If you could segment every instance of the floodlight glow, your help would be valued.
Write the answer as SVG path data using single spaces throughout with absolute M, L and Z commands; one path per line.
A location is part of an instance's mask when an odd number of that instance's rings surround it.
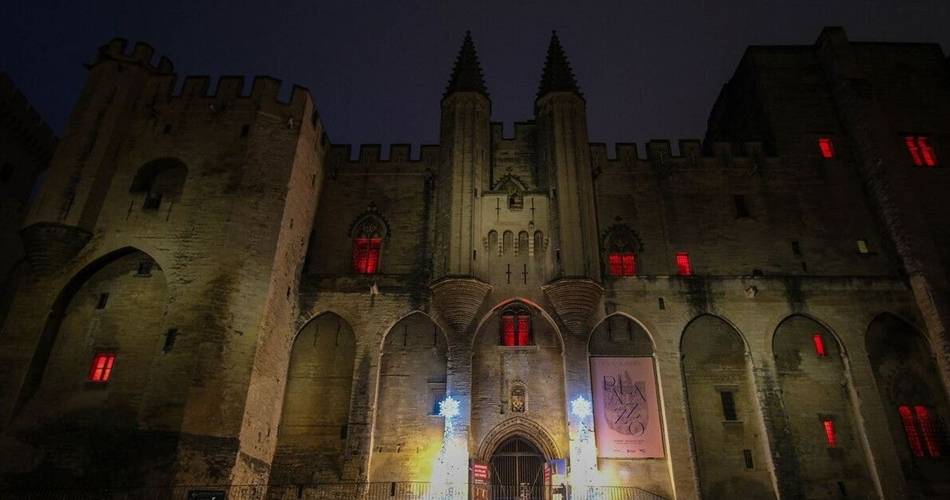
M 459 414 L 459 401 L 448 395 L 444 400 L 439 403 L 439 414 L 444 417 L 448 419 L 453 418 Z
M 571 413 L 576 417 L 580 419 L 584 419 L 592 414 L 592 406 L 591 402 L 582 396 L 579 396 L 571 402 Z

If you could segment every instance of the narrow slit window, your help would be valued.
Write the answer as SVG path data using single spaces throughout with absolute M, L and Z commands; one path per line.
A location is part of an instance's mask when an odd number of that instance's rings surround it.
M 753 469 L 754 465 L 752 453 L 750 449 L 743 449 L 743 456 L 745 464 L 745 469 Z
M 925 166 L 932 167 L 937 165 L 937 158 L 932 146 L 929 141 L 929 138 L 925 136 L 905 136 L 904 141 L 910 156 L 915 166 Z
M 721 391 L 720 394 L 723 416 L 726 421 L 734 421 L 738 420 L 734 396 L 734 393 L 730 391 Z
M 115 353 L 97 353 L 93 358 L 88 378 L 89 382 L 104 383 L 110 380 L 116 357 Z
M 101 293 L 99 296 L 96 307 L 97 310 L 101 310 L 105 308 L 108 302 L 109 297 L 109 293 Z
M 678 252 L 675 257 L 676 264 L 678 273 L 681 276 L 691 276 L 693 272 L 689 255 L 685 252 Z
M 830 448 L 837 448 L 837 438 L 836 431 L 833 420 L 829 418 L 822 419 L 822 424 L 825 435 L 827 447 Z
M 736 213 L 736 218 L 748 218 L 751 216 L 746 199 L 744 195 L 734 195 L 734 201 Z
M 822 158 L 827 159 L 831 159 L 835 157 L 835 152 L 833 144 L 832 139 L 827 137 L 823 137 L 818 139 L 818 144 L 819 148 Z
M 153 261 L 149 261 L 140 261 L 137 268 L 136 274 L 139 276 L 150 276 L 153 265 Z
M 815 333 L 812 337 L 813 342 L 816 354 L 819 357 L 825 357 L 827 354 L 826 348 L 823 336 L 819 333 Z
M 608 255 L 609 270 L 611 276 L 634 276 L 636 273 L 636 258 L 634 253 L 630 252 L 613 252 Z

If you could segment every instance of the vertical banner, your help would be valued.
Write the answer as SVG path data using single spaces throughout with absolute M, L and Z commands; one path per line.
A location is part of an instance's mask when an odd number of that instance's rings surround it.
M 470 461 L 470 498 L 473 500 L 489 500 L 490 496 L 490 471 L 488 463 L 472 458 Z
M 599 458 L 662 458 L 664 455 L 653 359 L 649 357 L 592 357 L 590 361 L 593 399 L 594 428 Z

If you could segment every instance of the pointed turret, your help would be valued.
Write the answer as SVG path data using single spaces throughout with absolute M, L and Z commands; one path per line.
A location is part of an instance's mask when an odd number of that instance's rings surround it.
M 488 97 L 488 92 L 484 80 L 477 53 L 469 31 L 466 31 L 465 37 L 454 64 L 450 79 L 443 97 L 455 92 L 463 91 L 478 92 Z
M 561 91 L 572 92 L 579 96 L 583 96 L 579 88 L 569 62 L 557 36 L 556 31 L 552 31 L 552 35 L 549 44 L 546 58 L 538 91 L 537 96 L 539 98 L 551 92 Z

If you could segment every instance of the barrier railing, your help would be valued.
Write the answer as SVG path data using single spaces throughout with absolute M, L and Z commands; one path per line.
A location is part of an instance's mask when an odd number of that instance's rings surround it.
M 0 490 L 0 499 L 35 500 L 297 500 L 442 500 L 446 493 L 426 482 L 369 482 L 365 483 L 335 483 L 280 485 L 221 485 L 96 489 L 58 489 Z M 554 500 L 667 500 L 666 498 L 639 488 L 627 486 L 595 486 L 568 490 L 568 495 L 553 495 Z M 507 486 L 491 485 L 488 498 L 492 500 L 545 500 L 542 486 Z

